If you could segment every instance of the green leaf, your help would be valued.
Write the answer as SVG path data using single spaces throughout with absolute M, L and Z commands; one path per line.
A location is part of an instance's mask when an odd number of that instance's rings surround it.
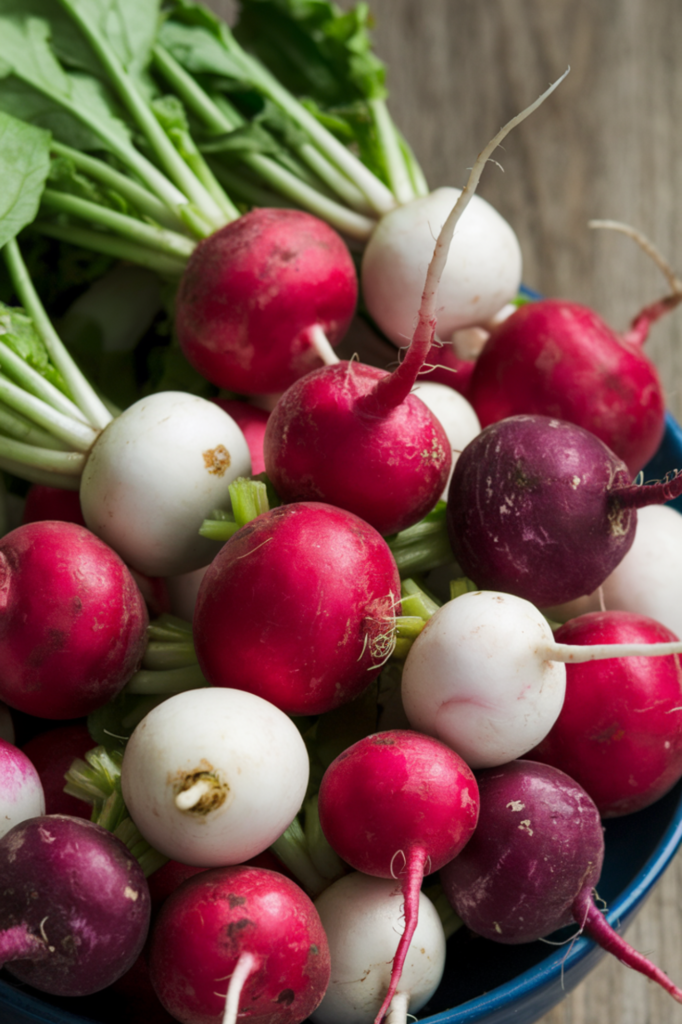
M 49 169 L 49 156 L 50 136 L 48 132 L 41 130 L 0 112 L 0 180 L 2 184 L 0 191 L 0 249 L 17 234 L 35 219 Z
M 29 365 L 68 396 L 68 389 L 61 375 L 51 362 L 46 348 L 31 319 L 21 309 L 10 307 L 0 301 L 0 340 Z
M 160 14 L 160 0 L 83 0 L 63 0 L 63 4 L 67 9 L 71 7 L 80 13 L 103 34 L 127 71 L 133 75 L 138 75 L 149 63 L 151 49 L 154 43 Z M 97 59 L 78 31 L 71 25 L 66 26 L 63 18 L 55 20 L 55 48 L 61 57 L 69 63 L 73 62 L 95 74 L 101 73 Z M 54 12 L 54 0 L 50 6 Z M 37 0 L 28 0 L 32 4 Z

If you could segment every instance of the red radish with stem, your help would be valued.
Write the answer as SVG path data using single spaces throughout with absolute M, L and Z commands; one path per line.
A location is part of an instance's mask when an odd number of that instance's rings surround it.
M 682 301 L 682 285 L 648 241 L 632 229 L 614 222 L 592 222 L 591 226 L 614 227 L 634 236 L 664 271 L 671 287 L 671 294 L 640 311 L 625 334 L 617 334 L 592 309 L 560 299 L 547 299 L 525 304 L 493 329 L 477 360 L 467 395 L 484 426 L 521 413 L 548 415 L 580 425 L 600 438 L 626 465 L 634 477 L 653 456 L 661 443 L 665 426 L 665 399 L 656 368 L 642 350 L 652 324 Z
M 600 585 L 625 555 L 634 541 L 637 508 L 668 501 L 682 492 L 682 475 L 661 483 L 646 486 L 634 485 L 624 463 L 591 433 L 574 424 L 540 415 L 517 415 L 488 426 L 461 452 L 448 491 L 447 528 L 454 555 L 463 572 L 482 589 L 504 591 L 520 596 L 541 607 L 562 603 L 591 592 Z
M 389 988 L 376 1018 L 381 1021 L 395 994 L 418 919 L 419 893 L 424 874 L 437 870 L 458 854 L 472 836 L 478 817 L 478 792 L 473 773 L 458 754 L 439 741 L 409 730 L 389 730 L 358 741 L 336 758 L 324 774 L 319 793 L 319 814 L 323 832 L 333 849 L 356 870 L 382 878 L 404 877 L 401 885 L 405 901 L 405 925 L 395 953 Z
M 550 766 L 528 761 L 516 761 L 478 774 L 481 802 L 480 822 L 467 848 L 440 872 L 441 883 L 455 911 L 474 933 L 497 942 L 515 944 L 533 941 L 575 921 L 583 932 L 626 964 L 660 985 L 680 1003 L 682 992 L 669 978 L 617 934 L 597 907 L 592 894 L 600 876 L 604 854 L 603 830 L 598 810 L 586 792 L 566 774 Z
M 402 675 L 402 704 L 412 727 L 449 744 L 474 769 L 500 765 L 527 753 L 545 737 L 560 714 L 566 687 L 566 664 L 622 657 L 657 657 L 682 653 L 681 642 L 573 645 L 556 642 L 546 618 L 529 602 L 509 594 L 493 592 L 469 592 L 443 605 L 432 615 L 408 652 Z
M 147 613 L 141 593 L 122 559 L 90 531 L 74 523 L 43 521 L 23 525 L 0 539 L 0 696 L 11 707 L 44 719 L 82 718 L 117 695 L 139 665 L 146 646 Z
M 330 960 L 327 939 L 312 901 L 296 884 L 275 871 L 243 866 L 213 869 L 188 879 L 166 900 L 152 929 L 149 964 L 152 983 L 164 1007 L 183 1024 L 234 1024 L 238 1017 L 255 1018 L 262 1024 L 300 1024 L 320 1002 L 330 978 Z
M 411 391 L 434 341 L 438 307 L 438 290 L 457 223 L 471 201 L 486 162 L 503 138 L 553 91 L 558 82 L 503 128 L 478 156 L 467 183 L 447 217 L 436 242 L 427 275 L 417 315 L 417 325 L 402 363 L 392 374 L 348 361 L 317 370 L 293 384 L 283 395 L 271 415 L 265 435 L 265 468 L 278 494 L 286 501 L 322 500 L 345 508 L 364 518 L 384 535 L 395 533 L 417 522 L 434 506 L 445 484 L 451 463 L 448 441 L 440 424 Z
M 44 992 L 72 997 L 95 993 L 113 983 L 136 961 L 147 936 L 150 912 L 149 890 L 139 863 L 118 838 L 100 826 L 80 818 L 59 815 L 38 816 L 18 824 L 0 840 L 0 962 L 14 977 Z
M 297 210 L 256 208 L 201 241 L 189 258 L 176 298 L 176 328 L 182 350 L 191 364 L 213 384 L 241 394 L 281 392 L 301 376 L 325 362 L 327 350 L 341 340 L 354 313 L 357 300 L 357 278 L 352 258 L 342 238 L 326 223 L 309 214 Z
M 525 756 L 552 765 L 564 771 L 584 787 L 597 806 L 602 818 L 631 813 L 649 805 L 664 795 L 682 775 L 682 666 L 678 655 L 657 658 L 618 658 L 566 666 L 567 680 L 566 697 L 557 721 L 544 739 Z M 652 619 L 626 612 L 613 611 L 587 614 L 569 621 L 555 632 L 557 642 L 571 644 L 602 644 L 671 642 L 677 639 L 673 633 Z
M 377 675 L 394 645 L 395 618 L 399 611 L 400 580 L 394 558 L 385 540 L 368 524 L 351 513 L 327 504 L 310 502 L 280 506 L 261 515 L 237 531 L 216 556 L 204 575 L 198 594 L 193 623 L 195 649 L 201 670 L 212 686 L 227 686 L 249 691 L 269 701 L 288 714 L 322 714 L 362 693 Z

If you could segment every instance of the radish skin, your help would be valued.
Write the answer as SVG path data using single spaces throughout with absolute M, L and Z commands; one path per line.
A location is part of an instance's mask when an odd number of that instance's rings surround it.
M 0 839 L 14 826 L 23 820 L 45 814 L 45 797 L 39 774 L 28 756 L 10 742 L 0 739 Z

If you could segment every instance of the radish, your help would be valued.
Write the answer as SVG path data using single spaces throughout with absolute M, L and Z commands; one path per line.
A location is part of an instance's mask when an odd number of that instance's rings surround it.
M 67 489 L 32 483 L 27 492 L 22 514 L 22 524 L 43 520 L 57 520 L 76 523 L 85 526 L 78 493 Z
M 0 467 L 39 483 L 80 490 L 81 507 L 86 525 L 115 549 L 132 566 L 150 577 L 180 574 L 209 563 L 217 547 L 198 533 L 200 525 L 214 507 L 229 507 L 229 484 L 238 477 L 250 474 L 249 447 L 235 422 L 212 402 L 183 392 L 160 392 L 138 401 L 114 419 L 83 377 L 51 325 L 30 280 L 16 242 L 12 241 L 3 250 L 14 286 L 50 356 L 66 381 L 74 402 L 10 352 L 0 349 L 4 369 L 10 379 L 1 379 L 0 398 L 19 414 L 14 435 L 0 438 Z
M 443 223 L 434 248 L 429 235 L 430 260 L 420 302 L 413 296 L 409 303 L 410 326 L 417 315 L 417 324 L 404 360 L 392 374 L 344 361 L 315 371 L 290 386 L 273 410 L 266 430 L 264 451 L 267 475 L 284 501 L 323 500 L 347 509 L 364 518 L 384 535 L 397 532 L 419 521 L 434 506 L 445 485 L 450 467 L 450 447 L 441 425 L 410 392 L 433 343 L 437 326 L 438 288 L 444 272 L 455 228 L 471 201 L 487 159 L 510 130 L 540 104 L 559 82 L 503 128 L 478 156 L 466 185 Z
M 235 533 L 208 567 L 199 589 L 193 624 L 194 643 L 200 668 L 211 685 L 233 687 L 255 693 L 290 714 L 321 714 L 363 692 L 380 671 L 394 644 L 395 618 L 399 611 L 400 579 L 387 542 L 370 526 L 352 514 L 329 505 L 313 502 L 284 505 L 260 515 Z
M 465 574 L 480 588 L 516 593 L 541 607 L 558 604 L 591 592 L 600 585 L 628 551 L 634 540 L 637 509 L 647 504 L 662 503 L 682 492 L 682 476 L 651 486 L 634 486 L 624 463 L 591 433 L 573 424 L 543 416 L 517 415 L 488 426 L 468 445 L 457 462 L 448 494 L 447 527 L 454 555 Z
M 149 964 L 152 982 L 162 1004 L 182 1024 L 234 1024 L 239 1017 L 255 1018 L 263 1024 L 300 1024 L 319 1003 L 330 979 L 330 960 L 327 940 L 313 903 L 297 885 L 277 872 L 244 866 L 212 869 L 187 880 L 165 901 L 152 931 Z
M 529 602 L 508 594 L 493 592 L 469 592 L 441 606 L 426 623 L 407 654 L 402 676 L 402 703 L 412 728 L 446 742 L 474 769 L 500 765 L 521 756 L 541 742 L 559 716 L 564 700 L 566 684 L 566 664 L 629 656 L 659 656 L 682 652 L 681 642 L 573 645 L 556 642 L 545 617 Z
M 597 809 L 583 788 L 558 769 L 528 761 L 518 761 L 480 773 L 481 814 L 476 832 L 461 854 L 441 871 L 441 883 L 455 910 L 472 931 L 491 940 L 509 944 L 531 942 L 575 921 L 583 932 L 625 963 L 659 984 L 680 1003 L 682 991 L 660 970 L 625 942 L 611 927 L 593 900 L 592 892 L 600 877 L 604 853 L 603 830 Z
M 11 707 L 42 718 L 63 719 L 85 716 L 118 694 L 140 664 L 145 649 L 148 616 L 140 591 L 120 557 L 89 531 L 77 524 L 49 521 L 25 524 L 0 539 L 0 697 Z
M 264 472 L 265 467 L 263 453 L 264 436 L 269 413 L 265 410 L 247 402 L 235 399 L 213 398 L 214 402 L 235 421 L 242 431 L 248 446 L 251 460 L 252 475 L 256 476 Z
M 665 505 L 654 505 L 638 510 L 636 535 L 632 546 L 596 592 L 568 603 L 543 609 L 551 620 L 563 622 L 582 614 L 603 609 L 627 611 L 648 616 L 666 626 L 678 636 L 682 635 L 682 515 L 672 507 Z
M 45 814 L 63 814 L 90 819 L 92 808 L 90 804 L 65 792 L 65 775 L 75 758 L 83 758 L 94 746 L 93 740 L 85 724 L 73 723 L 48 730 L 35 736 L 24 743 L 21 749 L 31 761 L 39 775 L 45 796 Z
M 29 818 L 45 814 L 45 797 L 39 774 L 29 757 L 10 742 L 0 738 L 0 838 L 6 834 L 14 825 Z
M 419 910 L 419 891 L 424 875 L 437 870 L 460 852 L 474 831 L 478 815 L 477 787 L 473 774 L 462 758 L 440 741 L 406 730 L 391 730 L 371 735 L 357 742 L 337 757 L 327 769 L 320 785 L 319 812 L 322 829 L 332 848 L 355 869 L 380 878 L 403 877 L 400 887 L 405 900 L 405 924 L 395 954 L 388 988 L 376 1018 L 378 1024 L 386 1013 L 397 990 L 405 961 L 417 925 Z
M 602 818 L 627 814 L 648 806 L 666 793 L 682 775 L 682 667 L 678 656 L 655 658 L 619 658 L 566 666 L 567 682 L 566 697 L 558 718 L 545 738 L 525 756 L 552 765 L 563 770 L 585 789 L 597 806 Z M 558 643 L 577 644 L 650 643 L 676 641 L 676 635 L 652 619 L 626 612 L 589 613 L 570 621 L 556 631 L 555 638 Z
M 391 964 L 395 949 L 395 935 L 402 928 L 403 898 L 399 885 L 392 881 L 354 872 L 333 883 L 314 902 L 328 938 L 331 958 L 331 976 L 327 991 L 311 1018 L 314 1024 L 372 1024 L 378 1013 L 390 984 Z M 397 1024 L 409 1014 L 415 1014 L 425 1005 L 437 989 L 444 971 L 446 950 L 445 936 L 438 912 L 429 898 L 420 891 L 418 922 L 408 950 L 399 985 L 389 1009 L 390 1019 Z
M 147 936 L 150 912 L 148 887 L 139 864 L 120 841 L 99 825 L 67 815 L 36 816 L 15 826 L 0 842 L 0 962 L 15 978 L 44 992 L 68 996 L 80 996 L 98 992 L 112 983 L 131 966 L 139 954 Z
M 450 442 L 451 452 L 451 468 L 442 496 L 443 500 L 447 500 L 447 490 L 459 455 L 469 442 L 480 433 L 481 427 L 474 409 L 464 396 L 453 388 L 435 381 L 419 379 L 413 392 L 421 399 L 440 421 Z
M 238 864 L 267 848 L 282 834 L 298 812 L 306 792 L 309 773 L 308 753 L 298 730 L 287 716 L 262 698 L 234 689 L 208 688 L 175 695 L 151 710 L 136 728 L 126 746 L 121 769 L 121 788 L 130 816 L 145 839 L 160 852 L 184 864 L 207 867 Z
M 548 415 L 575 423 L 595 433 L 626 465 L 634 477 L 658 450 L 665 428 L 665 399 L 656 368 L 642 350 L 652 324 L 682 300 L 682 285 L 648 240 L 630 228 L 617 222 L 593 221 L 591 227 L 613 227 L 633 236 L 664 272 L 672 290 L 671 294 L 641 310 L 623 336 L 616 333 L 591 309 L 563 300 L 547 299 L 524 304 L 494 328 L 477 359 L 468 395 L 484 426 L 520 413 Z
M 294 210 L 254 209 L 199 243 L 188 262 L 175 300 L 176 328 L 181 347 L 189 362 L 213 384 L 243 394 L 280 392 L 309 371 L 326 362 L 326 351 L 343 338 L 357 303 L 357 282 L 354 264 L 345 244 L 333 229 L 313 215 Z

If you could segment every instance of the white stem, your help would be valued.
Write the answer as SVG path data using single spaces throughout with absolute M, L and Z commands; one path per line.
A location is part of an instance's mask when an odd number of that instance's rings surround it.
M 307 335 L 309 342 L 325 365 L 333 365 L 340 362 L 339 358 L 328 339 L 324 331 L 320 325 L 316 324 L 308 328 Z
M 229 982 L 222 1024 L 236 1024 L 241 994 L 246 981 L 257 965 L 257 958 L 249 952 L 244 951 L 240 954 Z
M 590 661 L 632 656 L 637 657 L 656 657 L 682 653 L 682 642 L 604 644 L 588 645 L 546 644 L 543 660 L 549 660 L 567 663 L 582 663 Z
M 618 231 L 633 239 L 640 247 L 653 261 L 666 279 L 672 291 L 677 294 L 682 290 L 682 283 L 673 270 L 668 262 L 650 240 L 641 232 L 627 224 L 619 221 L 608 219 L 593 219 L 588 222 L 588 226 L 592 229 L 608 229 Z
M 385 1024 L 406 1024 L 409 999 L 409 993 L 405 992 L 396 992 L 390 1004 L 385 1019 Z
M 213 783 L 206 779 L 200 779 L 188 789 L 181 792 L 176 796 L 175 801 L 176 806 L 180 811 L 190 810 L 198 804 L 203 796 L 207 795 L 213 787 Z

